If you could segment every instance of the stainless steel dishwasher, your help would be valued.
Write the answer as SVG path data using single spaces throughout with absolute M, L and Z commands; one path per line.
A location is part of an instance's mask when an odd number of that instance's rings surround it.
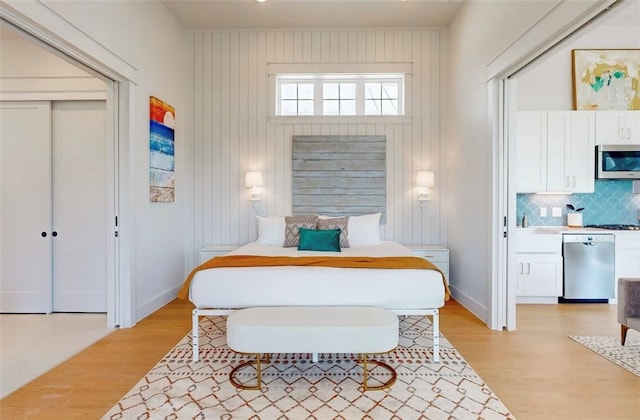
M 564 275 L 562 300 L 587 301 L 605 301 L 609 298 L 615 297 L 615 240 L 613 234 L 563 234 L 563 261 Z

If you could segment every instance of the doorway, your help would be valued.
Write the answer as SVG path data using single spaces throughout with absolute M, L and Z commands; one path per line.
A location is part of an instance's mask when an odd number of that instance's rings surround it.
M 116 226 L 122 196 L 126 197 L 128 177 L 121 176 L 118 162 L 123 158 L 127 159 L 126 147 L 128 136 L 125 127 L 119 126 L 119 121 L 128 111 L 128 81 L 118 82 L 102 73 L 86 66 L 77 60 L 51 46 L 57 44 L 30 35 L 26 29 L 22 29 L 20 18 L 16 21 L 19 27 L 0 19 L 0 36 L 5 36 L 9 32 L 15 37 L 19 37 L 34 46 L 79 69 L 100 82 L 102 86 L 99 92 L 95 90 L 74 92 L 71 88 L 69 92 L 51 91 L 39 92 L 45 97 L 40 99 L 78 99 L 78 95 L 83 99 L 98 99 L 102 101 L 104 110 L 106 149 L 104 153 L 106 181 L 104 186 L 106 198 L 103 202 L 104 222 L 100 224 L 105 239 L 103 259 L 107 262 L 98 262 L 106 279 L 106 289 L 100 299 L 104 302 L 103 310 L 107 312 L 107 326 L 112 327 L 129 327 L 135 323 L 133 310 L 127 303 L 131 302 L 129 294 L 129 267 L 127 252 L 128 244 L 121 245 L 117 237 L 118 230 L 123 230 L 123 226 Z M 0 100 L 16 100 L 16 92 L 0 92 Z M 122 248 L 125 253 L 125 260 L 120 259 Z M 20 99 L 34 100 L 33 94 L 27 98 Z M 24 28 L 30 28 L 29 23 L 24 23 Z M 7 43 L 3 42 L 4 51 Z

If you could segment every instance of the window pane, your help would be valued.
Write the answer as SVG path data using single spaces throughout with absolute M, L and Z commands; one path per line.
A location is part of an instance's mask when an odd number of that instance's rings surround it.
M 385 83 L 382 87 L 382 98 L 385 99 L 397 99 L 398 97 L 398 85 L 395 83 Z
M 355 99 L 356 97 L 356 87 L 355 83 L 341 83 L 340 86 L 340 99 Z
M 298 101 L 298 115 L 314 115 L 314 101 L 312 100 L 302 100 Z
M 339 97 L 339 84 L 337 83 L 324 83 L 323 86 L 323 99 L 338 99 Z
M 335 100 L 324 100 L 323 103 L 323 115 L 339 115 L 339 101 Z
M 365 99 L 377 99 L 381 98 L 381 84 L 379 83 L 366 83 L 365 86 Z
M 340 103 L 340 115 L 356 115 L 356 101 L 354 100 L 341 100 Z
M 375 100 L 366 100 L 365 103 L 365 115 L 381 115 L 381 109 L 380 111 L 379 101 Z
M 397 100 L 383 100 L 382 103 L 382 115 L 397 115 L 398 113 Z
M 314 97 L 313 93 L 314 89 L 314 85 L 311 83 L 302 83 L 298 84 L 298 98 L 301 99 L 313 99 Z
M 280 109 L 281 115 L 297 115 L 297 101 L 293 100 L 282 100 L 281 103 Z
M 280 85 L 281 90 L 280 93 L 280 98 L 283 99 L 297 99 L 297 84 L 291 83 L 284 83 Z

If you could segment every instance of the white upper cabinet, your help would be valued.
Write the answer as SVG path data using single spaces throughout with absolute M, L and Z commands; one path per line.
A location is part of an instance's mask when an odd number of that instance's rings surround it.
M 640 111 L 596 111 L 596 144 L 612 145 L 621 144 L 631 144 L 640 145 Z
M 594 111 L 552 111 L 548 112 L 530 111 L 518 112 L 516 133 L 517 137 L 517 192 L 524 193 L 549 192 L 572 192 L 589 193 L 594 192 L 595 134 Z
M 516 154 L 517 182 L 517 192 L 537 192 L 546 190 L 547 146 L 547 112 L 528 111 L 523 112 L 519 112 L 517 116 L 517 150 Z
M 578 111 L 580 112 L 570 112 L 571 117 L 571 132 L 568 140 L 565 144 L 565 148 L 567 155 L 568 170 L 565 176 L 565 183 L 572 192 L 594 192 L 595 188 L 595 116 L 593 112 Z

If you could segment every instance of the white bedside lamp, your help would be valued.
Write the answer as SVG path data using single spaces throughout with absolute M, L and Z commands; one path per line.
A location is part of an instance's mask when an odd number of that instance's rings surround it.
M 418 171 L 416 179 L 417 199 L 421 207 L 424 207 L 430 199 L 430 189 L 434 187 L 435 184 L 434 173 L 433 171 Z
M 250 189 L 250 195 L 249 199 L 254 205 L 256 209 L 262 199 L 262 194 L 260 188 L 264 186 L 262 174 L 260 171 L 250 171 L 245 173 L 245 187 Z

